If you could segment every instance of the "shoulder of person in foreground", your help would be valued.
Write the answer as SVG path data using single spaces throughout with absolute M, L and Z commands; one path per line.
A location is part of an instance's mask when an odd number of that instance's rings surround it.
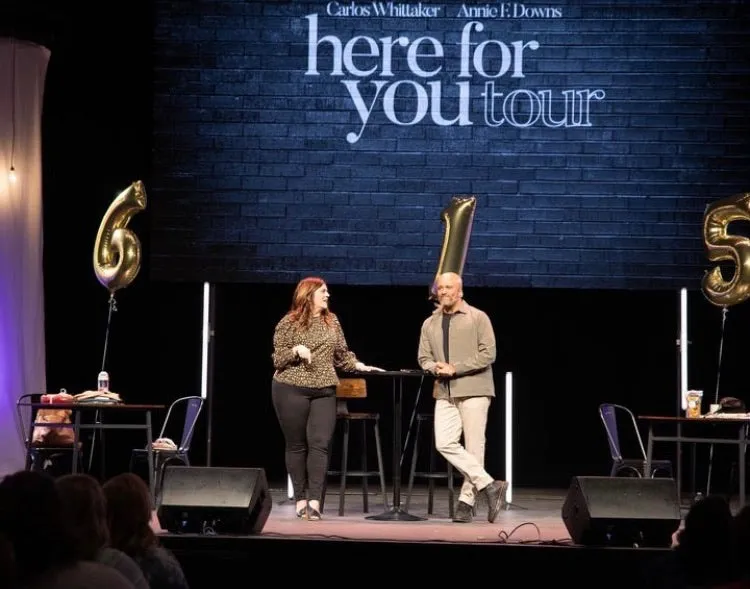
M 139 565 L 129 556 L 123 552 L 115 548 L 109 547 L 105 547 L 97 554 L 97 562 L 110 566 L 124 575 L 133 585 L 137 589 L 149 589 L 149 585 Z
M 138 558 L 138 562 L 143 570 L 152 589 L 188 589 L 189 587 L 184 572 L 180 563 L 174 554 L 168 549 L 160 544 L 154 544 L 145 553 Z
M 32 582 L 23 585 L 20 589 L 134 589 L 134 585 L 121 573 L 108 565 L 92 561 L 80 561 L 64 569 L 51 571 L 37 578 Z

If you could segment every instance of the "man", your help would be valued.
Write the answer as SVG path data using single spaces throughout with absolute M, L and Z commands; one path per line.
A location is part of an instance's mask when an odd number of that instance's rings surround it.
M 418 354 L 419 366 L 437 376 L 433 392 L 435 398 L 434 427 L 436 449 L 465 477 L 453 521 L 467 523 L 472 521 L 474 503 L 478 494 L 484 495 L 489 503 L 488 522 L 494 522 L 500 510 L 504 505 L 508 482 L 494 480 L 484 468 L 485 434 L 489 406 L 495 394 L 492 367 L 496 357 L 496 344 L 492 325 L 486 313 L 463 301 L 462 280 L 458 274 L 450 272 L 439 275 L 437 282 L 438 308 L 424 321 L 421 329 Z M 459 443 L 463 433 L 465 447 Z

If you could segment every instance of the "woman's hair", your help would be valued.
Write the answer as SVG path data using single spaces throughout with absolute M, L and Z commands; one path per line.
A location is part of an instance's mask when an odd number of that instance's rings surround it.
M 4 477 L 0 483 L 0 533 L 11 544 L 17 580 L 22 581 L 43 573 L 70 565 L 76 560 L 70 536 L 70 531 L 62 515 L 62 503 L 53 479 L 49 474 L 33 471 L 20 471 Z
M 3 533 L 0 533 L 0 579 L 4 579 L 8 581 L 8 586 L 12 586 L 16 583 L 15 559 L 13 547 L 10 541 L 5 537 Z
M 732 536 L 735 561 L 740 569 L 746 576 L 750 571 L 750 505 L 745 505 L 734 517 L 732 523 Z
M 293 322 L 303 327 L 308 327 L 311 321 L 313 309 L 313 294 L 320 288 L 325 285 L 325 281 L 321 278 L 317 277 L 306 277 L 300 281 L 295 289 L 292 299 L 292 304 L 288 314 Z M 322 309 L 321 316 L 326 324 L 330 326 L 331 320 L 328 309 Z
M 107 522 L 106 499 L 100 483 L 92 476 L 83 473 L 66 475 L 56 479 L 56 484 L 63 506 L 63 513 L 71 532 L 72 541 L 79 558 L 86 560 L 95 560 L 97 553 L 109 543 L 109 533 Z
M 679 543 L 676 548 L 682 572 L 690 586 L 714 586 L 729 581 L 734 572 L 732 564 L 731 535 L 732 516 L 728 502 L 723 496 L 709 495 L 694 503 L 685 517 L 684 529 L 680 532 Z
M 102 486 L 106 500 L 107 516 L 111 546 L 120 550 L 133 557 L 143 552 L 149 547 L 157 543 L 157 539 L 150 526 L 152 503 L 149 489 L 145 482 L 138 476 L 132 473 L 127 472 L 118 475 L 110 479 Z

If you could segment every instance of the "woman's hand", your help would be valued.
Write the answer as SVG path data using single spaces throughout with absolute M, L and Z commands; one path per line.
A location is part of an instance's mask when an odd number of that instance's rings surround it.
M 355 365 L 355 370 L 359 372 L 384 372 L 385 370 L 377 367 L 365 365 L 365 364 L 361 362 L 357 362 Z
M 300 344 L 293 347 L 292 350 L 299 359 L 309 364 L 311 361 L 311 353 L 309 349 L 305 346 Z

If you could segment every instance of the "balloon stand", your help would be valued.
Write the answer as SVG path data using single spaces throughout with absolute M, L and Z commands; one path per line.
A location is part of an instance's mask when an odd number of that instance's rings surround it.
M 721 371 L 725 333 L 726 318 L 728 310 L 726 306 L 722 307 L 721 334 L 719 344 L 719 349 L 717 371 L 716 385 L 714 397 L 714 404 L 719 404 L 719 395 Z M 710 494 L 714 451 L 714 444 L 712 443 L 709 450 L 709 455 L 707 479 L 706 490 L 706 495 Z
M 113 313 L 117 311 L 117 308 L 114 293 L 110 293 L 108 305 L 108 311 L 102 359 L 100 371 L 104 371 L 105 370 L 111 324 Z M 88 461 L 88 470 L 91 471 L 96 443 L 96 432 L 99 431 L 95 429 L 92 433 L 91 443 Z M 98 409 L 95 414 L 95 423 L 101 423 L 101 414 Z
M 116 302 L 115 297 L 113 292 L 109 299 L 109 305 L 107 321 L 105 333 L 104 345 L 103 350 L 102 361 L 100 370 L 103 371 L 105 370 L 110 330 L 111 322 L 113 313 L 117 311 Z

